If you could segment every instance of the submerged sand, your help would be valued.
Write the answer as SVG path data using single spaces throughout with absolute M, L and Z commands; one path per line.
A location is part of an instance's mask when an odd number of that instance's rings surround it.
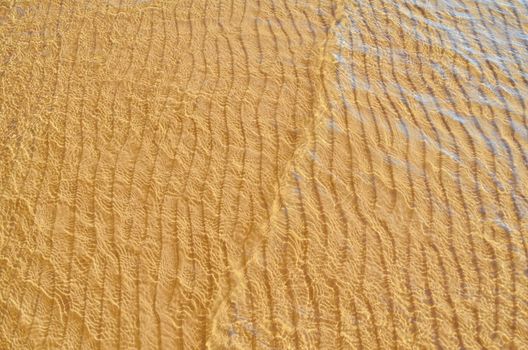
M 520 1 L 323 0 L 183 1 L 0 0 L 0 349 L 423 349 L 522 349 L 528 347 L 528 115 L 528 4 Z

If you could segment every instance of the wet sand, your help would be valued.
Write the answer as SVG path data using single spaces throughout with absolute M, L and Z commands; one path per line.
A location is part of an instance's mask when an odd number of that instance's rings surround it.
M 495 1 L 266 0 L 244 1 L 179 0 L 39 1 L 0 1 L 0 349 L 8 349 L 472 349 L 520 349 L 528 347 L 528 69 L 528 4 L 517 0 Z

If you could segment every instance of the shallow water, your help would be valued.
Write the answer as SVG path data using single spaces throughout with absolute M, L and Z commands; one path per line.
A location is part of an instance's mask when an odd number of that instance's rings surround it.
M 262 0 L 258 1 L 162 0 L 55 1 L 0 1 L 0 275 L 0 349 L 74 348 L 245 349 L 528 348 L 528 237 L 528 73 L 528 3 L 524 1 Z

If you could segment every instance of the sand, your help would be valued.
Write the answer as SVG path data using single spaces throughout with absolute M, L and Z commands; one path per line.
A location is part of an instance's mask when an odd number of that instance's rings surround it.
M 239 1 L 183 0 L 0 0 L 0 349 L 528 349 L 528 111 L 528 5 L 522 1 L 270 0 Z

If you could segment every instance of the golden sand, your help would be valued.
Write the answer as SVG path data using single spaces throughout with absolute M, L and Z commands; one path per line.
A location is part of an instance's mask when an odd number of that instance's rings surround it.
M 528 343 L 528 3 L 518 0 L 308 0 L 0 0 L 0 349 L 527 349 Z

